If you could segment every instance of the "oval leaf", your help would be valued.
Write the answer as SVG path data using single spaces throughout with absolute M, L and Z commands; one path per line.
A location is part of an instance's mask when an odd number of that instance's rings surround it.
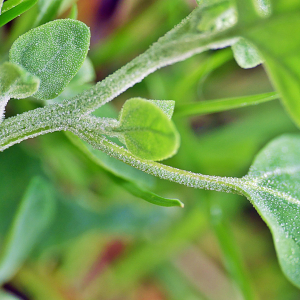
M 284 273 L 296 286 L 300 287 L 300 156 L 299 152 L 300 146 L 300 135 L 285 135 L 270 143 L 256 158 L 247 176 L 244 177 L 245 183 L 240 187 L 244 192 L 271 229 L 280 264 Z
M 246 40 L 242 38 L 241 37 L 233 46 L 232 44 L 232 49 L 234 56 L 235 59 L 239 66 L 246 69 L 255 67 L 263 62 L 258 52 L 253 45 Z
M 120 115 L 120 125 L 113 130 L 121 134 L 129 151 L 141 158 L 149 160 L 163 160 L 173 155 L 177 152 L 179 145 L 179 135 L 173 123 L 163 111 L 158 106 L 151 102 L 140 98 L 134 98 L 125 102 Z
M 10 61 L 20 65 L 29 72 L 39 77 L 41 81 L 39 89 L 34 97 L 45 100 L 57 97 L 63 90 L 78 71 L 83 63 L 88 52 L 90 37 L 90 32 L 88 27 L 84 23 L 74 20 L 65 19 L 54 21 L 33 29 L 20 37 L 15 41 L 10 51 Z

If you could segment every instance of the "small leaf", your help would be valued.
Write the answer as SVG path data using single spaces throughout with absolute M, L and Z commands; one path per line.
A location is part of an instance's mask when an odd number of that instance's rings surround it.
M 243 177 L 244 185 L 240 187 L 255 207 L 270 228 L 272 233 L 281 268 L 291 282 L 300 288 L 300 157 L 299 153 L 300 145 L 300 135 L 285 135 L 273 141 L 262 150 L 256 158 L 247 176 Z
M 161 109 L 149 101 L 139 98 L 134 98 L 125 102 L 120 115 L 120 125 L 112 131 L 120 133 L 124 139 L 128 150 L 138 157 L 149 160 L 163 160 L 173 155 L 177 152 L 179 145 L 179 135 L 173 123 Z
M 232 50 L 236 61 L 239 65 L 241 67 L 246 69 L 255 67 L 263 62 L 261 57 L 255 47 L 250 43 L 246 40 L 242 38 L 240 38 L 236 43 L 232 45 Z
M 19 66 L 9 62 L 5 62 L 4 64 L 0 65 L 0 119 L 2 119 L 4 114 L 5 108 L 10 98 L 14 98 L 19 99 L 28 97 L 35 93 L 38 89 L 40 81 L 37 77 L 31 74 Z
M 4 62 L 0 67 L 0 96 L 6 95 L 12 98 L 20 99 L 28 97 L 35 93 L 38 90 L 40 81 L 37 77 L 31 74 L 21 67 L 17 65 L 10 62 Z
M 48 225 L 51 220 L 53 213 L 53 207 L 54 203 L 52 198 L 51 191 L 45 181 L 39 178 L 34 178 L 31 183 L 22 201 L 2 249 L 0 257 L 0 284 L 10 280 L 18 270 L 26 259 L 37 242 L 42 233 Z
M 34 96 L 43 100 L 52 99 L 59 95 L 78 71 L 85 60 L 89 47 L 90 33 L 89 29 L 84 23 L 74 20 L 64 19 L 54 21 L 33 29 L 20 37 L 14 42 L 10 51 L 10 60 L 15 63 L 20 65 L 29 72 L 39 77 L 41 81 L 39 90 Z
M 0 27 L 1 27 L 17 17 L 29 9 L 34 5 L 36 4 L 38 0 L 14 0 L 12 1 L 8 1 L 4 2 L 2 7 L 2 11 L 0 15 Z

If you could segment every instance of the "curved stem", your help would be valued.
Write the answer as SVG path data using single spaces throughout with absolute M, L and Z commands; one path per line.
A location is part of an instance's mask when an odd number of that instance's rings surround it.
M 134 156 L 127 150 L 110 141 L 103 136 L 85 126 L 87 123 L 83 121 L 83 124 L 70 127 L 68 130 L 72 132 L 90 144 L 95 148 L 102 151 L 111 156 L 128 164 L 137 169 L 160 178 L 195 188 L 219 191 L 242 194 L 242 190 L 240 189 L 241 179 L 237 178 L 204 175 L 171 167 L 154 161 L 144 160 Z
M 197 28 L 201 15 L 202 10 L 200 6 L 192 12 L 185 20 L 151 46 L 148 50 L 111 75 L 99 82 L 93 87 L 74 97 L 70 102 L 65 101 L 64 105 L 80 108 L 84 114 L 88 114 L 116 97 L 158 69 L 186 59 L 194 55 L 210 49 L 224 48 L 232 44 L 237 34 L 235 26 L 222 32 L 206 34 L 201 33 Z

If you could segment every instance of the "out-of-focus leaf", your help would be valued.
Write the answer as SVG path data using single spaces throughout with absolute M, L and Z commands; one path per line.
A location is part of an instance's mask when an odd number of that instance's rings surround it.
M 39 9 L 39 13 L 36 19 L 34 26 L 39 26 L 53 20 L 57 14 L 61 4 L 61 0 L 39 0 L 38 3 Z
M 300 104 L 299 100 L 300 88 L 300 70 L 299 66 L 300 60 L 299 52 L 300 44 L 300 20 L 299 15 L 300 11 L 299 2 L 290 1 L 288 2 L 279 0 L 272 2 L 272 9 L 276 10 L 276 14 L 272 15 L 268 18 L 266 18 L 264 23 L 257 26 L 249 26 L 249 28 L 242 30 L 241 35 L 252 43 L 258 50 L 265 62 L 267 70 L 275 86 L 279 92 L 284 105 L 296 124 L 300 127 Z M 292 39 L 289 34 L 293 33 Z M 282 6 L 282 10 L 278 9 Z
M 135 155 L 144 159 L 153 160 L 163 160 L 173 155 L 177 152 L 179 145 L 179 136 L 173 123 L 163 111 L 154 104 L 146 100 L 139 98 L 134 98 L 125 102 L 121 112 L 119 121 L 120 125 L 112 130 L 119 133 L 124 139 L 128 150 Z
M 3 63 L 5 64 L 0 65 L 0 119 L 2 119 L 5 109 L 6 104 L 10 98 L 14 98 L 19 99 L 28 97 L 35 93 L 38 90 L 40 81 L 37 77 L 31 74 L 18 65 L 8 62 Z
M 29 9 L 34 5 L 36 4 L 38 0 L 11 0 L 13 1 L 8 1 L 4 3 L 3 2 L 2 11 L 0 17 L 0 27 L 1 27 Z
M 278 256 L 281 267 L 288 279 L 300 288 L 300 248 L 299 244 L 300 236 L 300 222 L 299 218 L 300 212 L 300 157 L 299 153 L 300 143 L 300 139 L 299 135 L 285 135 L 273 141 L 262 150 L 256 158 L 248 174 L 242 178 L 244 185 L 241 185 L 242 192 L 246 195 L 270 228 L 272 233 Z
M 85 60 L 89 46 L 90 34 L 89 28 L 83 23 L 75 20 L 67 19 L 63 19 L 50 22 L 39 27 L 31 30 L 20 37 L 13 44 L 9 54 L 12 62 L 20 65 L 29 72 L 39 77 L 41 81 L 39 89 L 33 96 L 45 100 L 55 98 L 63 90 L 78 71 Z
M 0 97 L 7 96 L 10 98 L 22 99 L 30 96 L 35 93 L 38 89 L 40 81 L 37 77 L 26 71 L 26 70 L 19 66 L 10 62 L 6 62 L 0 66 Z
M 71 8 L 70 12 L 68 16 L 69 19 L 73 19 L 76 20 L 78 15 L 78 9 L 77 4 L 74 3 Z
M 246 69 L 255 67 L 263 62 L 262 58 L 261 57 L 253 45 L 246 40 L 242 38 L 241 37 L 233 46 L 232 44 L 232 48 L 234 55 L 234 57 L 239 66 Z
M 50 188 L 46 182 L 39 177 L 33 179 L 23 199 L 6 238 L 0 256 L 0 282 L 3 283 L 9 280 L 18 270 L 27 258 L 34 247 L 37 243 L 43 232 L 48 226 L 52 218 L 53 214 L 54 204 Z

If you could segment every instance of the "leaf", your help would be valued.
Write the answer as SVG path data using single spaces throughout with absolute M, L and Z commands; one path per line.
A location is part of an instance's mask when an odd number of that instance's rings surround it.
M 261 57 L 258 52 L 253 45 L 246 40 L 242 38 L 232 45 L 232 50 L 234 54 L 234 57 L 239 66 L 246 69 L 251 68 L 253 68 L 262 63 L 263 61 Z
M 31 74 L 21 67 L 17 65 L 10 62 L 4 62 L 0 67 L 0 96 L 8 96 L 12 98 L 20 99 L 28 97 L 35 93 L 38 90 L 40 81 L 37 77 Z
M 248 174 L 241 179 L 245 182 L 241 187 L 244 193 L 250 200 L 269 227 L 272 233 L 281 268 L 291 282 L 300 288 L 300 157 L 299 153 L 300 145 L 300 137 L 298 133 L 297 135 L 285 135 L 274 140 L 261 151 L 256 158 Z
M 0 65 L 0 119 L 2 119 L 5 111 L 5 107 L 10 98 L 14 98 L 19 99 L 28 97 L 35 93 L 38 90 L 40 81 L 37 77 L 31 74 L 19 66 L 9 62 L 5 62 L 4 64 Z
M 51 220 L 53 213 L 54 204 L 51 192 L 46 182 L 40 178 L 36 177 L 31 182 L 24 197 L 7 236 L 0 255 L 0 283 L 3 283 L 11 279 L 21 266 L 28 256 L 38 241 L 41 235 L 48 225 Z
M 3 3 L 4 0 L 0 0 L 0 16 L 1 14 Z
M 6 1 L 4 4 L 3 2 L 2 11 L 0 15 L 0 27 L 1 27 L 20 15 L 29 9 L 34 5 L 36 4 L 38 0 L 22 0 L 24 1 L 18 0 L 14 0 L 10 1 Z
M 90 33 L 89 28 L 83 23 L 75 20 L 67 19 L 63 19 L 54 21 L 33 29 L 23 35 L 16 40 L 12 46 L 9 55 L 12 62 L 20 65 L 29 72 L 39 77 L 41 81 L 39 91 L 33 96 L 45 100 L 55 98 L 63 90 L 78 71 L 85 60 L 89 47 Z
M 163 111 L 154 104 L 146 100 L 139 98 L 134 98 L 125 102 L 120 115 L 120 125 L 112 130 L 121 134 L 129 151 L 138 157 L 149 160 L 163 160 L 173 155 L 177 152 L 179 145 L 179 136 L 173 123 Z
M 35 22 L 34 27 L 39 26 L 48 22 L 55 18 L 55 17 L 57 14 L 61 4 L 61 0 L 39 0 L 38 3 L 39 9 L 39 13 Z
M 241 34 L 254 45 L 262 56 L 265 62 L 266 68 L 276 88 L 280 94 L 283 103 L 288 112 L 296 124 L 300 127 L 300 103 L 299 99 L 300 89 L 300 69 L 299 65 L 300 61 L 299 51 L 300 47 L 300 17 L 299 19 L 300 7 L 298 10 L 291 12 L 273 15 L 257 26 L 253 26 Z
M 149 101 L 157 106 L 166 114 L 169 119 L 171 119 L 174 111 L 175 105 L 175 101 L 171 100 L 147 100 Z

